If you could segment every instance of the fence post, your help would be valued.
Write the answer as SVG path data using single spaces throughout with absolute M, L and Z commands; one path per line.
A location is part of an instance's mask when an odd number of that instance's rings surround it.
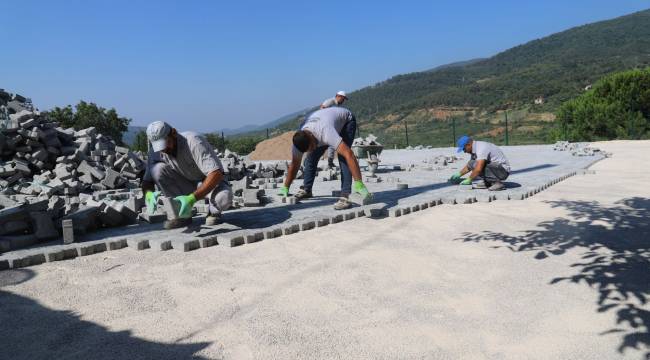
M 221 133 L 222 143 L 222 144 L 223 150 L 222 148 L 222 153 L 224 153 L 226 149 L 225 138 L 223 130 Z
M 509 141 L 508 124 L 508 120 L 507 109 L 505 112 L 505 145 L 507 146 L 509 145 Z
M 269 139 L 269 130 L 267 127 L 266 132 L 266 139 Z
M 405 130 L 406 139 L 406 143 L 407 147 L 409 146 L 408 129 L 407 122 L 408 121 L 404 120 Z
M 452 148 L 456 143 L 456 118 L 454 117 L 452 117 Z

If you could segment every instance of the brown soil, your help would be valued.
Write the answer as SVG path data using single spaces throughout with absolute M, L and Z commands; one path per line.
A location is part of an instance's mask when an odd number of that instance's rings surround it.
M 292 138 L 295 131 L 289 131 L 278 136 L 258 143 L 254 151 L 249 156 L 249 160 L 290 160 L 292 151 Z

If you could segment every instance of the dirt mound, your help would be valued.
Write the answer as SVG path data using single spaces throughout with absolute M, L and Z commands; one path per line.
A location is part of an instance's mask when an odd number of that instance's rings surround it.
M 290 131 L 278 136 L 258 143 L 254 151 L 249 154 L 249 159 L 254 161 L 261 160 L 291 160 L 292 138 L 295 132 L 294 131 Z

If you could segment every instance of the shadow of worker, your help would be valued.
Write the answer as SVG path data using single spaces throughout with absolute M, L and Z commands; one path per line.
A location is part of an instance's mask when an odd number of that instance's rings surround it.
M 7 359 L 187 359 L 203 359 L 203 357 L 193 355 L 208 346 L 207 342 L 187 344 L 170 344 L 158 343 L 134 337 L 130 331 L 111 331 L 97 324 L 83 320 L 74 312 L 49 309 L 36 301 L 10 292 L 10 286 L 25 282 L 34 277 L 33 271 L 24 269 L 0 271 L 0 327 L 1 357 Z

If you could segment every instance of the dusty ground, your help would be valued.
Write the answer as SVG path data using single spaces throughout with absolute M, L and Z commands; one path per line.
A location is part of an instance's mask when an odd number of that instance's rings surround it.
M 365 218 L 236 248 L 214 247 L 187 253 L 121 250 L 28 268 L 0 272 L 0 359 L 180 359 L 189 357 L 239 359 L 593 359 L 642 358 L 650 356 L 650 229 L 649 142 L 612 142 L 596 144 L 615 155 L 592 166 L 597 174 L 575 176 L 527 200 L 459 205 L 443 205 L 404 217 L 375 220 Z

